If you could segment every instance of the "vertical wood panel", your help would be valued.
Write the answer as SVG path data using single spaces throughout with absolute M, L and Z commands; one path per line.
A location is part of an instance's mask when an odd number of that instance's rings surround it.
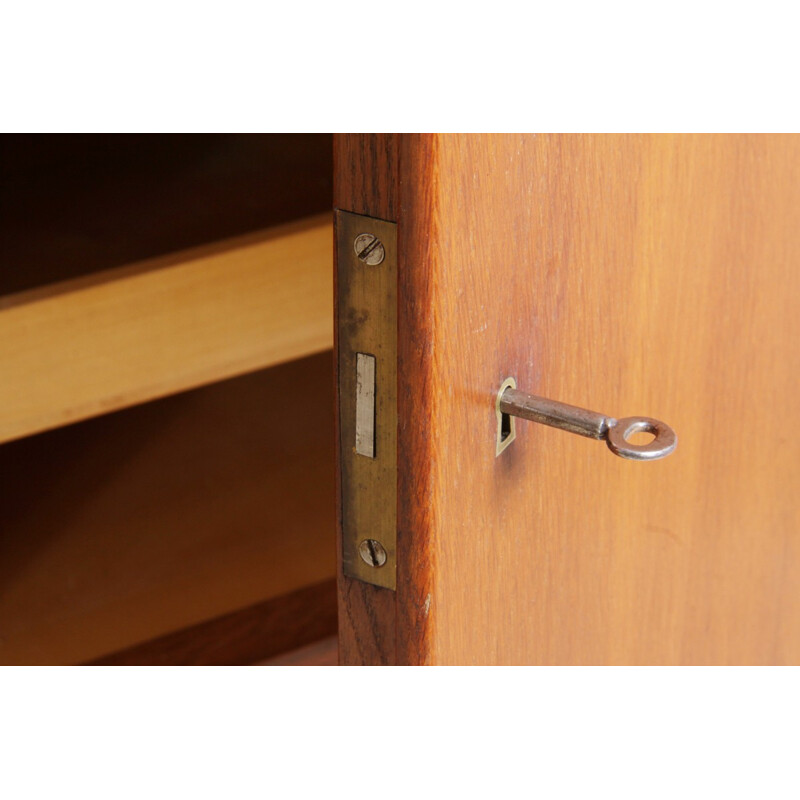
M 398 499 L 398 587 L 396 596 L 345 582 L 340 589 L 343 663 L 790 663 L 800 661 L 800 520 L 792 489 L 800 484 L 800 459 L 784 423 L 797 409 L 800 273 L 800 138 L 782 136 L 405 135 L 392 141 L 396 160 L 381 158 L 381 138 L 340 139 L 336 167 L 342 208 L 397 219 L 399 240 Z M 667 460 L 646 465 L 617 459 L 601 444 L 522 421 L 513 445 L 495 459 L 494 395 L 509 374 L 527 391 L 617 415 L 644 414 L 667 420 L 679 432 L 680 448 Z M 343 155 L 359 161 L 348 180 Z M 362 172 L 372 165 L 383 177 L 368 180 Z
M 434 462 L 432 450 L 432 426 L 436 424 L 436 394 L 433 340 L 434 310 L 433 260 L 437 253 L 438 232 L 435 204 L 437 187 L 436 164 L 436 137 L 432 135 L 410 135 L 403 137 L 400 148 L 400 221 L 398 225 L 398 484 L 397 661 L 401 664 L 430 664 L 430 615 L 434 581 L 436 573 L 431 546 L 437 523 L 438 506 L 431 495 Z
M 430 505 L 431 547 L 430 660 L 436 663 L 794 663 L 800 660 L 800 527 L 795 487 L 800 486 L 800 456 L 786 424 L 797 412 L 800 269 L 800 137 L 759 136 L 480 136 L 439 137 L 430 227 L 431 304 L 419 328 L 432 324 L 427 377 L 430 485 L 417 502 Z M 677 453 L 663 461 L 645 465 L 616 459 L 600 444 L 530 423 L 518 423 L 517 441 L 496 459 L 493 396 L 505 376 L 514 375 L 521 389 L 619 416 L 642 413 L 669 421 L 681 438 Z

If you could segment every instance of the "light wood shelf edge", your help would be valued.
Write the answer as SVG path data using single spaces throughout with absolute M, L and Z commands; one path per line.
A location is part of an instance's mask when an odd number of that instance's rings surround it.
M 315 353 L 332 348 L 332 216 L 325 214 L 256 234 L 0 299 L 0 443 Z

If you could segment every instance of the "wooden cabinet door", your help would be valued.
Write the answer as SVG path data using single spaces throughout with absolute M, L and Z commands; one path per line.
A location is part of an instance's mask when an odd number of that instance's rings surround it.
M 339 135 L 335 142 L 336 208 L 397 222 L 397 580 L 394 592 L 340 574 L 340 658 L 344 664 L 775 664 L 800 662 L 800 453 L 793 430 L 800 406 L 800 137 L 763 135 Z M 640 413 L 669 422 L 680 439 L 675 453 L 663 460 L 645 464 L 616 458 L 603 444 L 530 422 L 518 421 L 516 440 L 497 457 L 495 397 L 508 375 L 525 391 L 622 417 Z

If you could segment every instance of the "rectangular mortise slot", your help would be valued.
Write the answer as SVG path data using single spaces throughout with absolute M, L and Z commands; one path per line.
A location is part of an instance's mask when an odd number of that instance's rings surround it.
M 356 370 L 356 436 L 355 449 L 358 454 L 371 458 L 375 458 L 375 386 L 376 360 L 374 356 L 362 353 L 357 353 Z

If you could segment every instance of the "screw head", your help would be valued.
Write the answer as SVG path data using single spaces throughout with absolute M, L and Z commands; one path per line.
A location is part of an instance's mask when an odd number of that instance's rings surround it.
M 385 257 L 385 248 L 379 239 L 371 233 L 362 233 L 355 238 L 354 245 L 354 250 L 360 260 L 370 266 L 375 266 L 381 264 Z
M 359 546 L 359 554 L 364 562 L 373 567 L 381 567 L 386 563 L 387 557 L 386 551 L 382 544 L 378 541 L 373 539 L 364 539 Z

